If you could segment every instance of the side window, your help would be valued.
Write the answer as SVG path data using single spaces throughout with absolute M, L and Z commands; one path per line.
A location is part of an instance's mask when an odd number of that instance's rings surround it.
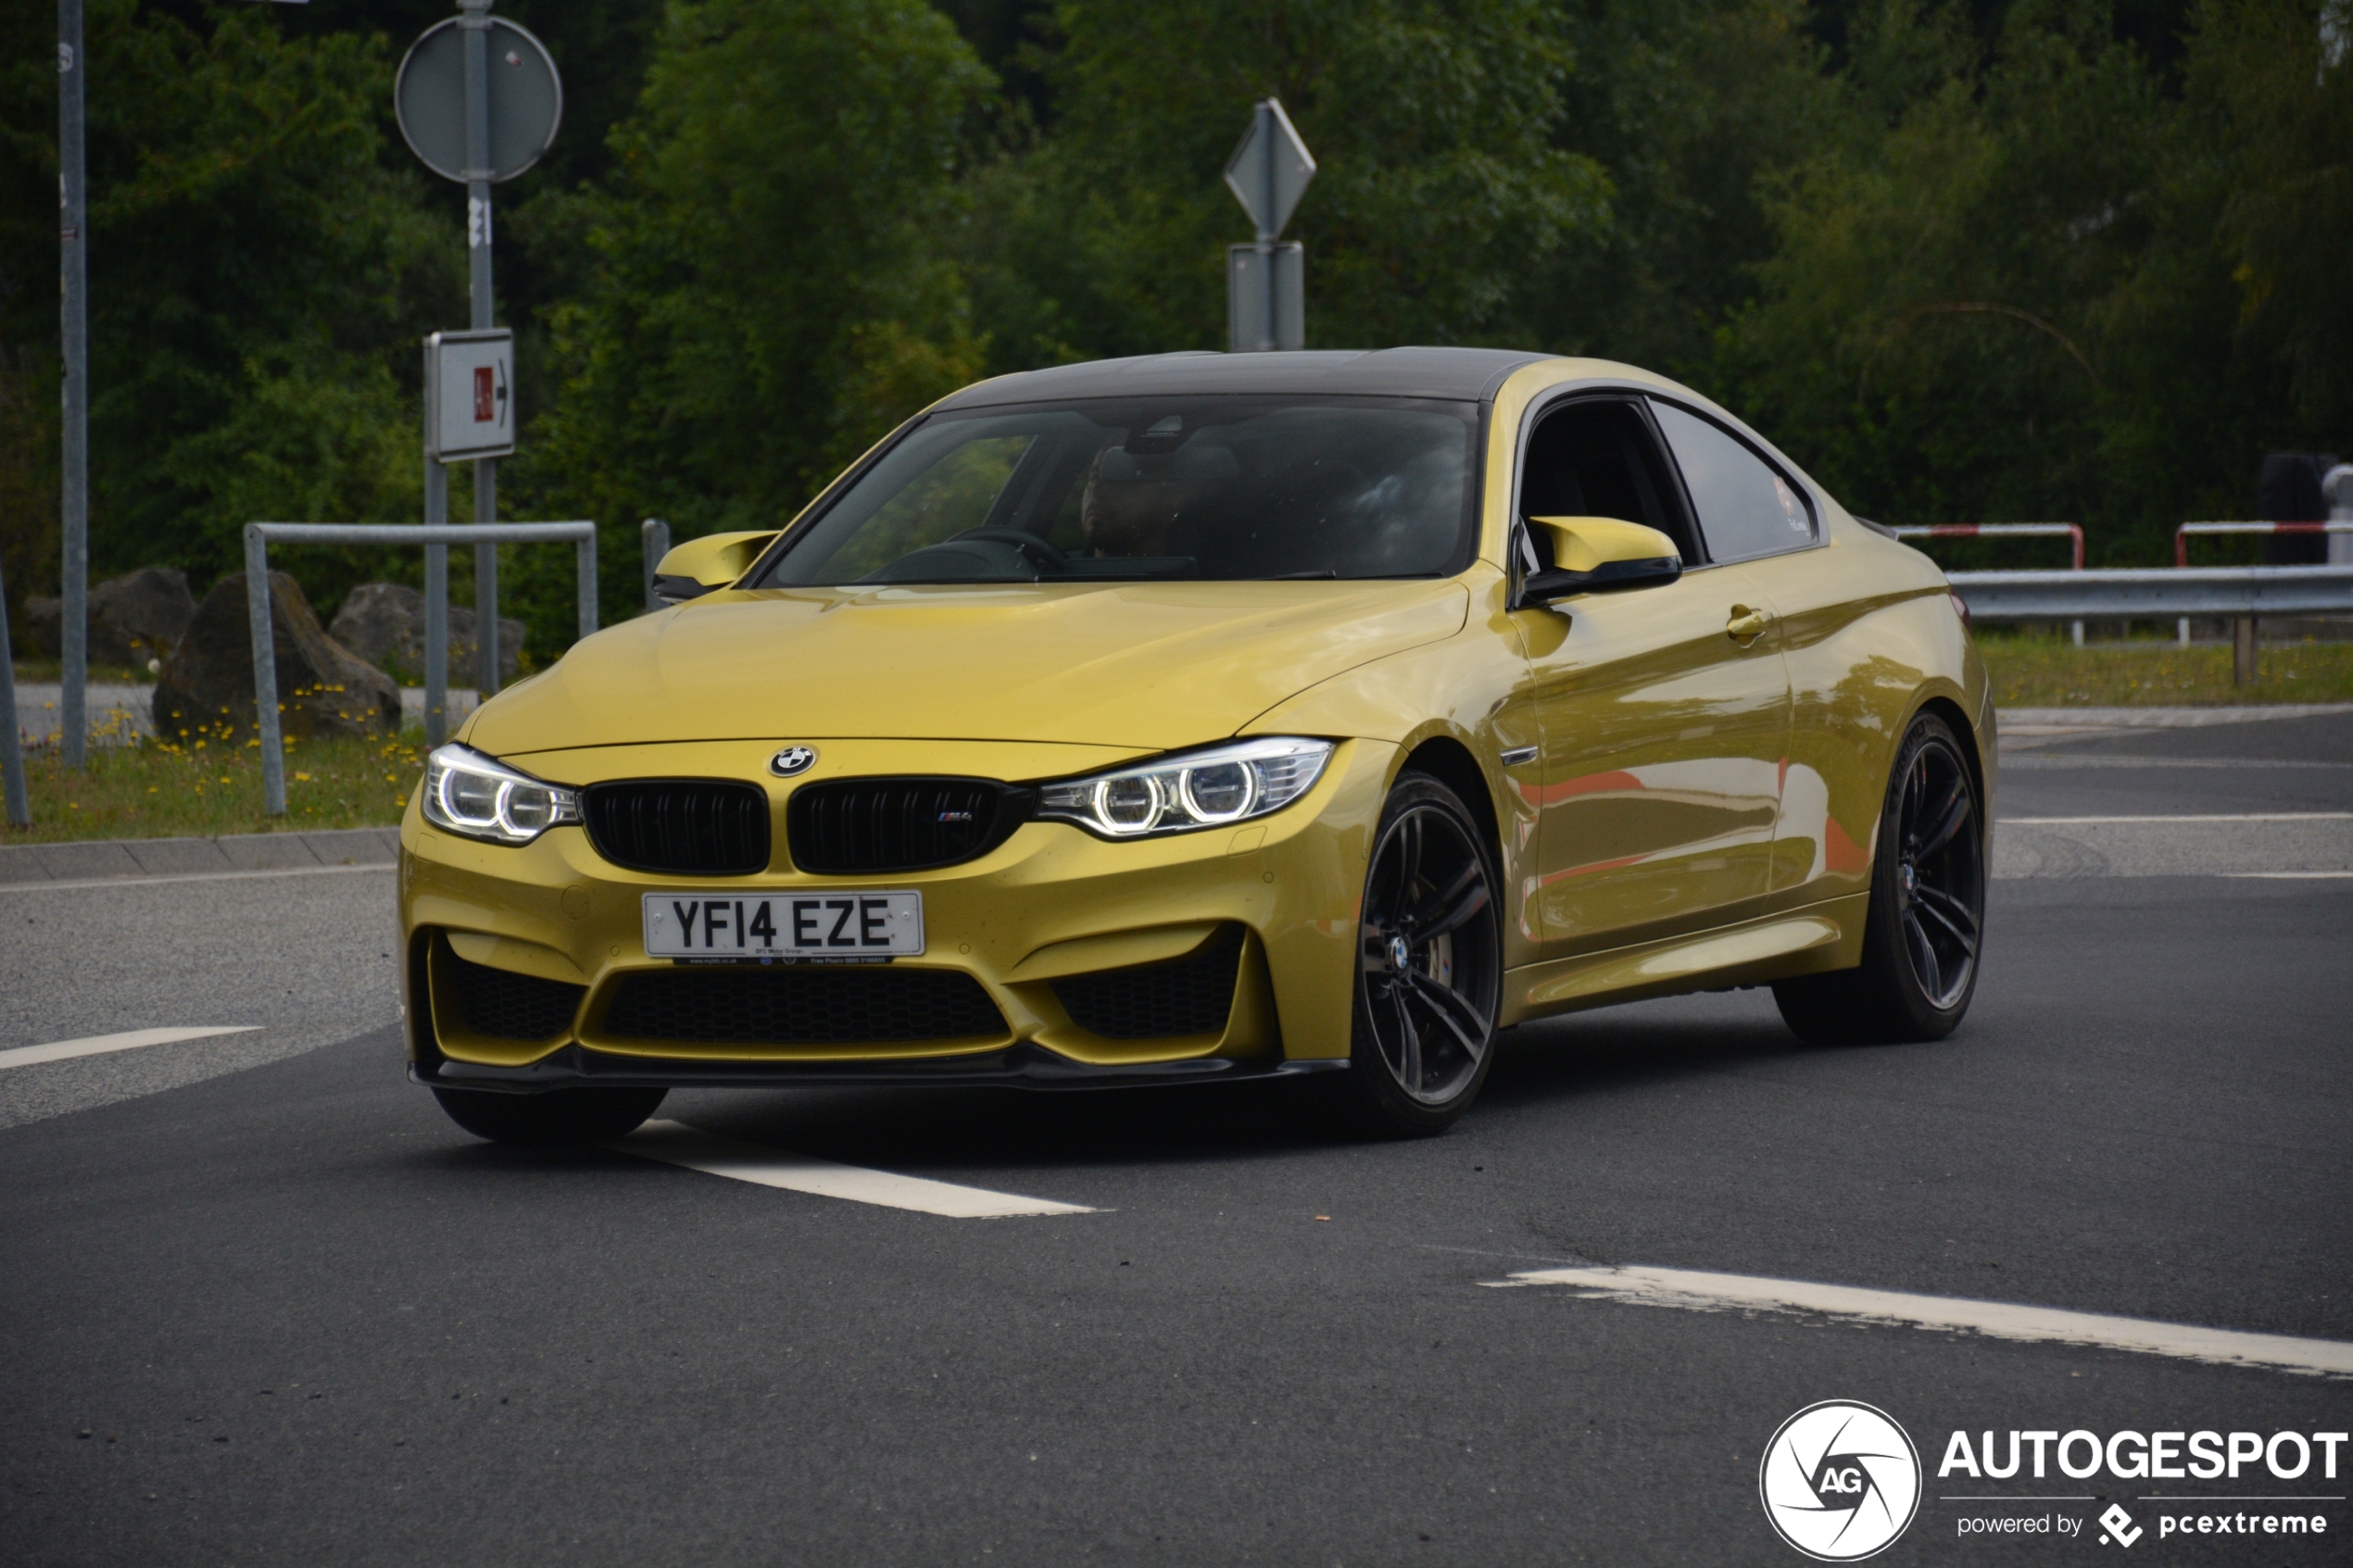
M 1674 486 L 1646 422 L 1633 404 L 1615 398 L 1582 398 L 1543 415 L 1530 433 L 1522 466 L 1519 512 L 1524 517 L 1599 516 L 1638 522 L 1668 534 L 1688 564 L 1702 560 Z
M 1740 440 L 1714 423 L 1676 406 L 1654 400 L 1654 409 L 1682 474 L 1713 559 L 1730 561 L 1754 558 L 1809 546 L 1818 538 L 1811 509 L 1798 488 Z

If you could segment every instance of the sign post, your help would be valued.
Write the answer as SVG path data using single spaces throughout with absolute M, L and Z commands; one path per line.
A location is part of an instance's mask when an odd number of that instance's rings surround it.
M 86 169 L 84 152 L 85 68 L 82 0 L 58 0 L 59 126 L 62 404 L 61 416 L 61 742 L 66 767 L 78 771 L 86 764 L 87 575 L 88 553 Z
M 462 459 L 472 463 L 475 522 L 484 526 L 497 521 L 497 458 L 512 451 L 512 345 L 502 346 L 493 383 L 482 383 L 483 366 L 469 360 L 470 383 L 453 398 L 435 378 L 444 345 L 506 338 L 494 328 L 492 185 L 519 176 L 542 157 L 561 124 L 561 79 L 543 44 L 528 31 L 489 14 L 493 0 L 459 0 L 460 13 L 426 31 L 404 56 L 395 86 L 396 119 L 412 150 L 431 170 L 467 188 L 471 332 L 437 334 L 428 342 L 427 523 L 447 522 L 447 480 L 440 465 Z M 475 544 L 478 692 L 484 700 L 498 689 L 497 544 L 485 538 Z M 504 442 L 490 448 L 457 451 L 440 443 L 451 431 L 444 416 L 458 413 L 486 394 L 495 396 Z M 446 615 L 446 546 L 428 546 L 427 624 Z M 429 630 L 428 675 L 446 653 Z M 428 738 L 441 717 L 428 702 Z
M 1277 100 L 1270 97 L 1256 103 L 1252 125 L 1229 159 L 1224 178 L 1253 222 L 1258 235 L 1253 243 L 1228 247 L 1229 345 L 1232 352 L 1294 350 L 1304 346 L 1303 246 L 1298 243 L 1279 243 L 1279 236 L 1317 167 Z

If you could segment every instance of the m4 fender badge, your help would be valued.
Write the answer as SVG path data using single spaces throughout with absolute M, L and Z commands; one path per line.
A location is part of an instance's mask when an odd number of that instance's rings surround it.
M 818 752 L 815 747 L 803 745 L 792 745 L 778 750 L 771 759 L 768 765 L 770 772 L 779 777 L 792 777 L 807 771 L 818 759 Z

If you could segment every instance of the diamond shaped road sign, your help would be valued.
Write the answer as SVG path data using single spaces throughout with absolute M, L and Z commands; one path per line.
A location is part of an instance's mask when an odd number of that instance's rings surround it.
M 1267 98 L 1257 102 L 1251 126 L 1227 165 L 1224 178 L 1253 221 L 1261 242 L 1275 240 L 1280 233 L 1316 171 L 1316 164 L 1277 99 Z

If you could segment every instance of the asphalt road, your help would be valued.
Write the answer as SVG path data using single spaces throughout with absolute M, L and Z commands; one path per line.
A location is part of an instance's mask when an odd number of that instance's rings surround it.
M 150 1025 L 263 1023 L 256 1033 L 0 1071 L 0 1560 L 14 1563 L 1797 1563 L 1758 1503 L 1759 1454 L 1786 1416 L 1822 1399 L 1868 1400 L 1901 1421 L 1929 1467 L 1918 1519 L 1876 1562 L 2347 1562 L 2353 1512 L 2343 1500 L 2213 1505 L 2324 1517 L 2321 1537 L 2160 1537 L 2155 1492 L 2342 1499 L 2351 1451 L 2334 1480 L 2000 1482 L 1935 1474 L 1952 1431 L 2353 1428 L 2353 1381 L 1793 1314 L 1633 1306 L 1549 1285 L 1491 1289 L 1517 1270 L 1635 1264 L 1985 1299 L 2324 1340 L 2353 1341 L 2353 877 L 2276 873 L 2352 871 L 2353 822 L 2183 823 L 2155 838 L 2081 820 L 2006 830 L 1983 982 L 1961 1034 L 1933 1047 L 1818 1051 L 1798 1046 L 1755 991 L 1647 1004 L 1527 1028 L 1509 1040 L 1479 1108 L 1448 1137 L 1406 1145 L 1335 1141 L 1286 1093 L 1205 1090 L 1055 1097 L 989 1091 L 674 1095 L 662 1114 L 752 1145 L 1089 1208 L 1058 1216 L 957 1220 L 740 1182 L 616 1152 L 514 1152 L 468 1139 L 399 1076 L 382 875 L 0 893 L 0 1048 Z M 2008 820 L 2353 812 L 2353 715 L 2192 730 L 2019 738 L 1998 807 Z M 1964 1517 L 2071 1519 L 2081 1535 L 1961 1536 Z M 2132 1548 L 2103 1546 L 2095 1515 L 2117 1500 L 2138 1520 Z M 2067 1502 L 1948 1501 L 1987 1493 L 2070 1493 Z

